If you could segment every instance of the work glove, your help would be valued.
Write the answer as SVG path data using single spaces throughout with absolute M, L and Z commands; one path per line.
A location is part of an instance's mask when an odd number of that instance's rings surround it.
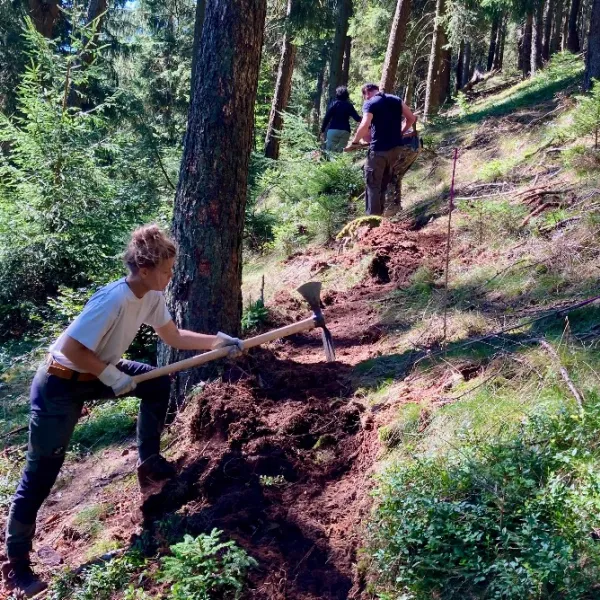
M 226 347 L 231 347 L 228 355 L 231 359 L 240 357 L 244 350 L 243 345 L 243 341 L 238 338 L 232 337 L 222 332 L 218 332 L 216 336 L 218 338 L 213 345 L 214 349 Z
M 132 377 L 120 370 L 115 366 L 110 363 L 98 377 L 101 382 L 105 385 L 112 388 L 113 391 L 116 396 L 124 395 L 132 391 L 136 388 L 136 384 Z

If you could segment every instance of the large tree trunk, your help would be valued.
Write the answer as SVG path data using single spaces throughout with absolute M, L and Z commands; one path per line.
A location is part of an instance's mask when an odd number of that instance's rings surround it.
M 436 7 L 436 13 L 434 21 L 434 26 L 427 78 L 424 114 L 425 121 L 429 117 L 436 113 L 439 107 L 440 85 L 440 69 L 442 54 L 442 46 L 444 38 L 442 20 L 445 10 L 445 0 L 437 0 Z
M 584 80 L 584 89 L 588 90 L 591 87 L 593 78 L 600 80 L 600 0 L 593 0 L 588 37 L 588 45 L 586 59 L 586 68 Z
M 60 4 L 59 0 L 28 0 L 28 12 L 37 31 L 45 37 L 51 38 L 53 35 L 54 28 L 60 12 L 59 8 Z
M 197 59 L 199 52 L 199 46 L 201 41 L 204 19 L 206 3 L 206 0 L 197 0 L 195 15 L 195 24 L 192 55 L 191 72 L 191 90 L 193 90 L 195 86 Z
M 542 48 L 543 20 L 543 4 L 538 0 L 538 4 L 534 9 L 532 24 L 531 45 L 531 55 L 530 74 L 533 76 L 541 66 Z
M 397 0 L 394 16 L 392 23 L 382 74 L 380 85 L 380 89 L 389 93 L 393 91 L 395 83 L 398 65 L 399 56 L 405 41 L 407 24 L 410 16 L 411 8 L 411 0 Z
M 345 44 L 348 28 L 349 19 L 352 13 L 352 0 L 338 0 L 338 5 L 336 19 L 336 24 L 330 62 L 328 89 L 328 99 L 329 101 L 335 98 L 335 91 L 338 86 L 342 85 L 342 73 Z
M 493 67 L 494 56 L 496 52 L 498 31 L 500 23 L 500 16 L 496 13 L 492 20 L 490 36 L 490 41 L 488 53 L 487 67 L 487 71 L 491 71 Z
M 532 45 L 532 34 L 533 16 L 530 12 L 526 17 L 526 21 L 521 42 L 521 61 L 523 77 L 527 77 L 530 73 Z
M 543 35 L 541 56 L 544 63 L 548 61 L 550 56 L 550 52 L 553 20 L 554 12 L 553 0 L 545 0 L 543 20 Z
M 460 42 L 459 48 L 455 70 L 455 74 L 456 92 L 458 93 L 462 87 L 462 76 L 464 57 L 464 48 L 465 46 L 463 38 Z
M 179 327 L 214 334 L 220 330 L 233 334 L 239 333 L 242 308 L 241 282 L 242 264 L 242 238 L 247 190 L 249 159 L 252 143 L 254 109 L 266 12 L 266 0 L 207 0 L 202 37 L 198 49 L 195 84 L 192 93 L 173 217 L 173 233 L 180 249 L 172 281 L 167 292 L 168 304 L 174 319 Z M 174 393 L 180 396 L 201 377 L 197 369 L 178 375 Z M 161 351 L 162 362 L 171 362 L 190 354 L 169 348 Z
M 352 36 L 346 36 L 345 45 L 344 55 L 342 67 L 342 83 L 340 84 L 348 86 L 351 55 L 352 40 Z
M 265 157 L 275 160 L 279 158 L 280 143 L 279 134 L 283 124 L 283 119 L 282 112 L 286 110 L 291 91 L 292 78 L 296 52 L 296 47 L 292 42 L 290 32 L 286 31 L 283 36 L 282 45 L 277 77 L 265 141 L 265 146 L 264 151 Z M 291 9 L 291 0 L 288 0 L 287 11 L 288 25 Z
M 563 15 L 564 0 L 556 0 L 554 8 L 553 27 L 551 36 L 550 47 L 550 55 L 551 55 L 559 51 L 560 47 L 561 32 Z
M 461 88 L 465 86 L 469 81 L 471 77 L 471 42 L 466 40 L 464 47 L 463 59 L 462 76 L 462 83 Z
M 577 53 L 580 51 L 579 31 L 577 26 L 580 7 L 580 0 L 572 0 L 570 6 L 568 26 L 567 49 L 572 52 Z

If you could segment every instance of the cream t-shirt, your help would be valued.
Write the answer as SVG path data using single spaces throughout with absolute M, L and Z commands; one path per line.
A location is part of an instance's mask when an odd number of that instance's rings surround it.
M 156 329 L 166 325 L 171 319 L 163 293 L 158 291 L 149 291 L 141 298 L 137 298 L 123 278 L 100 289 L 91 297 L 80 314 L 68 327 L 50 348 L 50 352 L 56 361 L 68 368 L 78 371 L 77 367 L 61 353 L 67 335 L 76 340 L 95 353 L 105 363 L 116 364 L 131 344 L 143 322 Z

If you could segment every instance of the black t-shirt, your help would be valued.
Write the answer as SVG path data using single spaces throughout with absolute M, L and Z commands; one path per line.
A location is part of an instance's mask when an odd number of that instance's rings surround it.
M 324 118 L 321 130 L 324 133 L 327 129 L 342 130 L 350 132 L 349 118 L 353 118 L 357 122 L 361 120 L 361 119 L 354 107 L 349 101 L 343 100 L 335 100 L 328 109 Z
M 370 149 L 376 151 L 386 151 L 398 146 L 402 146 L 402 100 L 398 97 L 380 92 L 364 103 L 363 109 L 363 113 L 370 113 L 373 115 L 371 123 L 371 136 Z

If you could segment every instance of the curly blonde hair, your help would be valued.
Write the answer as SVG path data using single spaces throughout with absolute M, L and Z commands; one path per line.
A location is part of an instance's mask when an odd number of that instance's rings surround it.
M 177 252 L 177 247 L 174 241 L 156 224 L 149 224 L 137 228 L 132 234 L 123 259 L 125 264 L 133 274 L 137 273 L 141 268 L 155 268 L 163 261 L 175 257 Z

